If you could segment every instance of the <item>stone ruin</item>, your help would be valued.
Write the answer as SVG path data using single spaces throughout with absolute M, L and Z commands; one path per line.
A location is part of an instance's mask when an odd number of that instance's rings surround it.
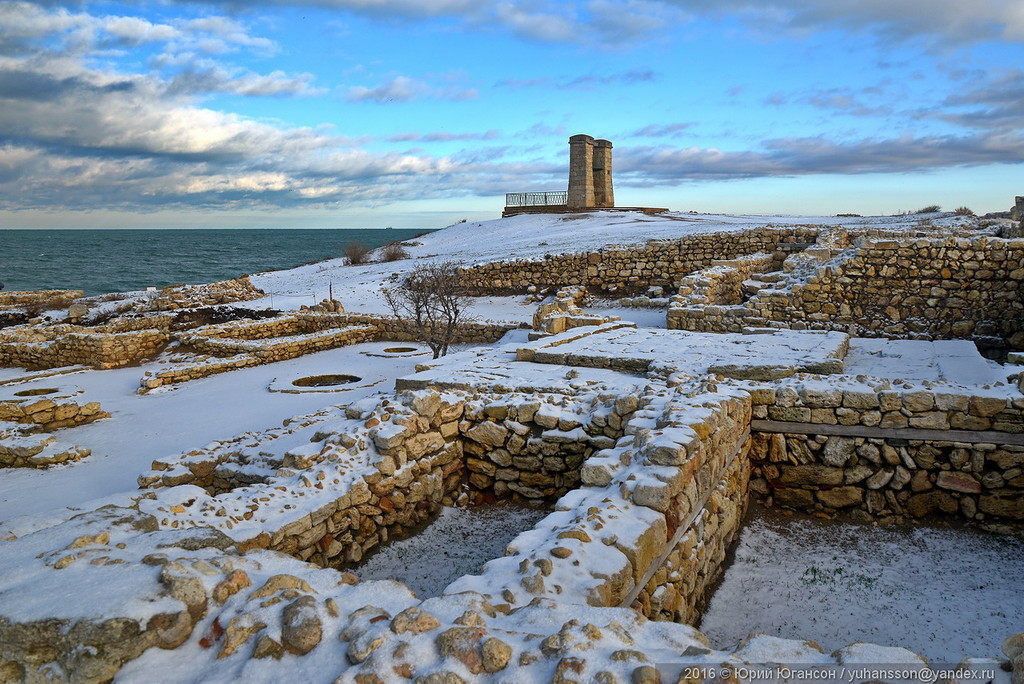
M 579 134 L 569 138 L 570 153 L 567 204 L 569 209 L 607 208 L 615 206 L 612 179 L 612 143 L 604 139 L 595 139 L 590 135 Z
M 578 212 L 592 210 L 634 210 L 646 213 L 661 213 L 668 210 L 663 208 L 637 207 L 616 207 L 612 179 L 612 143 L 604 139 L 597 139 L 587 134 L 579 134 L 569 137 L 569 170 L 567 191 L 507 193 L 503 217 L 523 213 L 545 213 Z
M 1024 241 L 976 231 L 945 235 L 842 234 L 819 227 L 800 226 L 698 236 L 535 261 L 475 265 L 462 274 L 476 294 L 522 294 L 541 284 L 556 294 L 538 307 L 531 341 L 518 345 L 514 370 L 504 349 L 486 347 L 421 365 L 389 395 L 335 407 L 151 462 L 132 501 L 107 506 L 0 545 L 0 573 L 19 575 L 0 589 L 0 681 L 107 681 L 134 661 L 159 662 L 149 649 L 176 649 L 201 662 L 207 680 L 283 677 L 314 666 L 343 682 L 619 682 L 702 681 L 661 677 L 680 662 L 730 684 L 747 680 L 734 673 L 769 659 L 836 668 L 858 663 L 927 663 L 909 650 L 852 644 L 829 654 L 813 643 L 753 635 L 734 646 L 713 645 L 692 627 L 742 525 L 748 501 L 823 517 L 842 514 L 864 522 L 958 520 L 1013 534 L 1024 521 L 1024 397 L 1014 385 L 960 385 L 945 376 L 925 385 L 859 375 L 850 357 L 853 334 L 964 348 L 989 345 L 1021 362 Z M 518 499 L 554 507 L 548 518 L 510 543 L 505 556 L 454 582 L 437 597 L 421 599 L 399 583 L 361 582 L 347 569 L 387 540 L 411 533 L 466 489 L 493 499 Z M 210 361 L 190 361 L 180 377 L 146 377 L 176 383 L 206 375 L 203 364 L 268 363 L 359 339 L 408 340 L 400 320 L 360 314 L 316 312 L 257 322 L 231 322 L 175 333 Z M 634 294 L 673 287 L 679 292 L 666 305 L 666 330 L 646 329 L 584 311 L 587 292 Z M 7 402 L 10 422 L 49 429 L 64 404 L 31 396 Z M 103 613 L 42 614 L 48 595 L 88 585 Z M 1024 681 L 1024 635 L 1012 635 L 1002 646 L 1015 684 Z M 481 324 L 466 337 L 494 342 L 508 327 Z M 923 306 L 933 312 L 926 320 L 911 315 Z M 77 411 L 91 421 L 98 405 Z

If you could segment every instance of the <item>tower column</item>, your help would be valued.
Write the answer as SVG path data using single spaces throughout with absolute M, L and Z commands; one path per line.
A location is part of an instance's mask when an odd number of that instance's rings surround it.
M 592 164 L 594 195 L 594 207 L 615 207 L 612 179 L 612 144 L 609 140 L 599 139 L 593 142 L 593 157 Z
M 594 138 L 588 135 L 579 134 L 569 138 L 570 152 L 567 203 L 568 208 L 575 209 L 595 207 L 595 194 L 593 165 L 594 153 Z

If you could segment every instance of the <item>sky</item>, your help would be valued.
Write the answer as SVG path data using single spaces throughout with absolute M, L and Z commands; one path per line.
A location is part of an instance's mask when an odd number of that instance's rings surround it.
M 612 140 L 615 196 L 619 206 L 654 206 L 680 211 L 774 214 L 894 214 L 934 204 L 950 210 L 964 205 L 979 213 L 1007 210 L 1024 188 L 1024 3 L 1014 0 L 338 0 L 69 2 L 0 2 L 0 228 L 246 228 L 442 227 L 457 221 L 497 218 L 507 193 L 566 189 L 569 136 L 581 133 Z

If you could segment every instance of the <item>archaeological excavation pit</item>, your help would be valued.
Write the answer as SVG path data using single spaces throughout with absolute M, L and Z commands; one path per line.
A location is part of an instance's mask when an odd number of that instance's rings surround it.
M 785 639 L 811 639 L 828 652 L 858 641 L 904 647 L 926 657 L 933 665 L 943 663 L 953 654 L 971 657 L 998 657 L 1002 638 L 1018 629 L 1022 606 L 1018 588 L 1019 578 L 1024 569 L 1024 540 L 963 527 L 918 525 L 875 526 L 817 519 L 804 515 L 783 516 L 777 511 L 758 509 L 747 521 L 729 564 L 697 626 L 716 644 L 738 643 L 754 631 Z
M 320 375 L 303 377 L 292 381 L 292 385 L 299 387 L 313 387 L 317 388 L 324 387 L 332 387 L 356 383 L 362 380 L 360 377 L 346 374 L 329 374 L 325 375 Z
M 20 397 L 42 396 L 56 393 L 60 391 L 58 388 L 35 388 L 33 389 L 23 390 L 14 392 L 13 396 Z
M 389 579 L 400 581 L 414 591 L 420 599 L 440 595 L 449 584 L 464 575 L 480 573 L 486 562 L 504 555 L 507 545 L 521 532 L 531 528 L 549 513 L 547 509 L 506 504 L 466 507 L 444 506 L 437 517 L 422 530 L 404 539 L 391 541 L 378 549 L 351 570 L 362 580 Z

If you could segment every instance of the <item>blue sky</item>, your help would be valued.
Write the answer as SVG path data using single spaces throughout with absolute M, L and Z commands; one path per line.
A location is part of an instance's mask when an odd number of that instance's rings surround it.
M 325 0 L 264 2 L 161 0 L 154 2 L 0 2 L 0 227 L 432 227 L 498 216 L 505 192 L 565 189 L 569 135 L 584 133 L 613 140 L 617 204 L 732 213 L 894 213 L 932 204 L 986 211 L 1005 210 L 1024 189 L 1024 5 L 1017 0 L 530 0 Z

